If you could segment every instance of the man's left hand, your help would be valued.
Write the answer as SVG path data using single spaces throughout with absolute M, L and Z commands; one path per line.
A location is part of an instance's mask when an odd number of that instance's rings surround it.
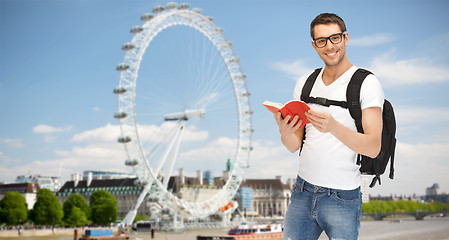
M 323 133 L 330 132 L 334 128 L 336 124 L 336 120 L 332 117 L 332 115 L 326 112 L 323 112 L 314 110 L 310 110 L 305 113 L 305 114 L 308 119 L 315 128 L 319 131 Z

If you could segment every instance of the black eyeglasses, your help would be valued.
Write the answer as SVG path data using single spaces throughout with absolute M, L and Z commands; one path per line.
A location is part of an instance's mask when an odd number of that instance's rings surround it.
M 334 44 L 337 44 L 341 42 L 343 38 L 343 35 L 347 32 L 344 32 L 340 33 L 334 34 L 328 37 L 323 37 L 315 39 L 313 39 L 313 41 L 317 48 L 322 48 L 326 46 L 327 44 L 327 40 Z

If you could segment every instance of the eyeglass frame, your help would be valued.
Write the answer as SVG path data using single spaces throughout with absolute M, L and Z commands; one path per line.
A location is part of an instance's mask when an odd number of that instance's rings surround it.
M 313 40 L 314 43 L 317 48 L 323 48 L 327 46 L 328 39 L 332 44 L 337 44 L 341 43 L 343 39 L 343 35 L 347 33 L 345 30 L 344 32 L 333 34 L 328 37 L 322 37 L 314 39 Z M 331 40 L 331 36 L 332 37 L 337 35 L 340 35 L 341 39 L 339 42 L 335 43 Z M 320 39 L 325 39 L 326 41 L 324 45 L 325 46 L 319 47 L 316 42 L 318 40 L 322 40 Z

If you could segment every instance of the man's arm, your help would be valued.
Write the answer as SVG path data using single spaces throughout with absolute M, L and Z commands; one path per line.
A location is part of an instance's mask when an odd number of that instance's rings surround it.
M 362 123 L 364 131 L 364 134 L 358 133 L 357 131 L 353 131 L 334 119 L 331 114 L 314 110 L 310 110 L 305 114 L 315 128 L 321 132 L 325 133 L 328 132 L 332 134 L 349 148 L 358 153 L 369 157 L 374 158 L 379 154 L 381 147 L 382 119 L 382 111 L 380 107 L 371 107 L 362 110 Z
M 292 153 L 296 151 L 301 147 L 302 143 L 302 139 L 304 132 L 304 128 L 300 128 L 298 127 L 302 124 L 302 120 L 301 120 L 296 124 L 292 124 L 297 121 L 298 117 L 297 115 L 289 122 L 291 116 L 289 115 L 283 119 L 282 120 L 281 113 L 280 111 L 273 115 L 278 125 L 280 134 L 281 134 L 281 140 L 284 146 Z

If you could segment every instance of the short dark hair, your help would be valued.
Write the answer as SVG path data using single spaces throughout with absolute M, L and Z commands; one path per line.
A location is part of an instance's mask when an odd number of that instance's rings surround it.
M 339 25 L 341 32 L 345 32 L 346 30 L 346 26 L 342 18 L 337 15 L 338 14 L 330 13 L 322 13 L 319 15 L 311 22 L 310 27 L 310 34 L 313 40 L 314 38 L 314 28 L 316 25 L 325 24 L 330 24 L 334 23 Z

